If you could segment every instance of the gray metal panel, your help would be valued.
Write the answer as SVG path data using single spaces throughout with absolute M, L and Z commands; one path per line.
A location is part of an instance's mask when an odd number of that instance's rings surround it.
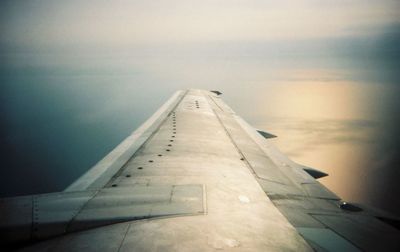
M 31 197 L 20 197 L 1 200 L 1 210 L 0 229 L 2 233 L 1 243 L 10 244 L 16 242 L 26 242 L 32 240 L 40 240 L 75 231 L 126 221 L 155 217 L 188 214 L 201 214 L 205 212 L 205 198 L 203 185 L 166 185 L 162 186 L 139 186 L 120 188 L 106 188 L 99 191 L 64 192 L 38 195 Z
M 313 210 L 317 210 L 335 212 L 343 212 L 338 206 L 336 200 L 322 199 L 313 198 L 309 197 L 294 195 L 268 194 L 269 198 L 273 201 L 275 205 L 288 207 L 296 209 L 302 209 L 310 211 Z
M 65 233 L 68 225 L 86 203 L 96 193 L 93 191 L 83 191 L 81 192 L 58 193 L 38 195 L 34 196 L 34 202 L 33 215 L 34 217 L 32 235 L 32 239 L 42 239 Z
M 292 183 L 269 157 L 265 154 L 257 143 L 251 138 L 248 135 L 241 126 L 240 126 L 232 115 L 233 111 L 219 100 L 217 100 L 209 95 L 210 103 L 217 105 L 214 109 L 217 116 L 236 147 L 243 156 L 249 167 L 256 175 L 259 178 L 282 184 L 291 185 Z M 228 113 L 224 113 L 224 111 L 229 111 Z
M 249 163 L 251 167 L 254 171 L 257 176 L 258 177 L 262 179 L 288 185 L 291 185 L 291 183 L 288 179 L 272 161 L 267 156 L 263 155 L 260 152 L 260 155 L 249 154 L 242 148 L 243 153 L 246 159 Z
M 380 251 L 383 247 L 385 251 L 400 251 L 400 235 L 398 231 L 373 217 L 368 216 L 348 214 L 344 215 L 331 215 L 313 214 L 314 219 L 315 218 L 334 231 L 353 243 L 360 248 L 366 251 Z
M 101 228 L 89 230 L 62 236 L 57 238 L 40 242 L 28 247 L 26 247 L 18 251 L 55 251 L 59 252 L 82 251 L 89 252 L 106 251 L 106 252 L 110 251 L 114 252 L 118 251 L 125 237 L 125 235 L 131 223 L 123 223 L 115 225 L 105 226 Z
M 358 248 L 329 229 L 319 228 L 298 228 L 298 230 L 305 239 L 311 243 L 316 251 L 336 251 L 347 252 L 360 251 Z
M 257 179 L 260 185 L 263 189 L 266 194 L 280 194 L 284 195 L 288 194 L 293 195 L 307 195 L 302 191 L 300 190 L 296 187 L 290 184 L 288 185 L 280 183 L 270 181 L 263 179 Z
M 21 241 L 29 240 L 31 237 L 32 215 L 32 208 L 33 206 L 32 201 L 32 196 L 21 196 L 23 197 L 8 198 L 0 199 L 0 244 L 5 241 L 9 241 L 9 243 L 13 243 Z
M 69 223 L 72 219 L 92 196 L 95 193 L 91 191 L 82 191 L 84 192 L 56 193 L 45 194 L 26 197 L 18 197 L 2 200 L 1 209 L 0 229 L 3 234 L 0 238 L 2 243 L 10 244 L 16 242 L 24 242 L 32 240 L 41 239 L 57 235 L 64 234 Z
M 339 197 L 323 186 L 320 183 L 316 182 L 317 183 L 312 183 L 302 184 L 302 186 L 307 193 L 310 197 L 320 198 L 335 199 L 340 199 Z
M 81 230 L 118 222 L 162 216 L 188 214 L 199 214 L 204 212 L 203 193 L 203 185 L 181 185 L 177 186 L 171 185 L 163 185 L 161 186 L 139 186 L 127 187 L 107 188 L 102 190 L 91 200 L 86 205 L 73 220 L 69 227 L 69 231 Z M 185 193 L 181 193 L 182 189 Z
M 309 214 L 306 209 L 293 208 L 285 206 L 278 205 L 277 207 L 293 226 L 297 228 L 302 227 L 323 228 L 325 227 L 322 223 L 318 221 Z

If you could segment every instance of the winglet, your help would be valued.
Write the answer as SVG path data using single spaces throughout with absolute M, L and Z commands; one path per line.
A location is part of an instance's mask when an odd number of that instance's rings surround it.
M 322 178 L 323 177 L 328 176 L 328 174 L 313 168 L 307 167 L 302 169 L 305 171 L 311 176 L 316 179 Z
M 218 95 L 221 95 L 222 93 L 222 92 L 215 90 L 214 90 L 209 91 L 212 92 Z
M 277 136 L 261 130 L 257 130 L 257 132 L 265 138 L 267 139 L 272 138 L 278 137 Z

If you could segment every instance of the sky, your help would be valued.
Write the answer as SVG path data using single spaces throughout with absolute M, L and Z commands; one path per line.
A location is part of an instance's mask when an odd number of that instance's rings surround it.
M 37 1 L 3 1 L 2 18 L 3 42 L 40 48 L 47 46 L 94 46 L 129 47 L 137 45 L 218 41 L 252 41 L 325 38 L 330 37 L 357 36 L 367 36 L 378 33 L 381 29 L 398 21 L 398 1 L 250 1 L 174 1 L 81 1 Z
M 222 90 L 224 99 L 236 112 L 257 128 L 262 128 L 279 136 L 273 140 L 283 152 L 296 161 L 328 172 L 330 176 L 320 180 L 345 200 L 369 204 L 399 213 L 400 202 L 394 195 L 399 192 L 399 137 L 396 131 L 400 125 L 400 105 L 398 99 L 400 76 L 400 28 L 399 1 L 188 1 L 16 1 L 0 2 L 0 138 L 2 161 L 0 190 L 2 197 L 62 190 L 110 151 L 153 113 L 176 89 L 195 88 Z

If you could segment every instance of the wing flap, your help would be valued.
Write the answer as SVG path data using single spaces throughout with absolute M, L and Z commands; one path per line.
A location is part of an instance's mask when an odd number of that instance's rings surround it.
M 126 221 L 142 219 L 190 214 L 200 214 L 205 213 L 204 192 L 204 185 L 185 185 L 134 186 L 113 188 L 105 188 L 99 191 L 66 192 L 37 195 L 29 197 L 17 197 L 4 200 L 0 207 L 1 218 L 0 222 L 1 242 L 5 244 L 25 242 L 44 239 L 68 233 Z
M 400 248 L 399 235 L 398 231 L 373 217 L 364 215 L 336 214 L 338 215 L 322 214 L 313 214 L 312 216 L 329 228 L 353 243 L 358 247 L 365 251 L 380 251 L 383 247 L 387 251 L 399 251 Z

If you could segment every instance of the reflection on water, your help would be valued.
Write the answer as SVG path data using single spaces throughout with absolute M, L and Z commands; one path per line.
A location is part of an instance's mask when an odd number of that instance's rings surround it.
M 398 118 L 400 107 L 395 94 L 399 92 L 399 87 L 341 81 L 327 82 L 310 80 L 306 81 L 280 84 L 267 88 L 264 93 L 273 93 L 273 95 L 264 95 L 256 107 L 265 109 L 259 112 L 254 124 L 260 128 L 266 129 L 279 137 L 273 140 L 278 147 L 295 161 L 327 172 L 330 176 L 320 179 L 322 183 L 346 200 L 366 203 L 372 205 L 383 207 L 394 212 L 398 212 L 397 198 L 396 194 L 400 190 L 396 183 L 400 176 L 398 169 L 399 140 L 396 127 L 399 123 Z M 394 106 L 389 109 L 388 104 Z
M 240 115 L 253 125 L 279 136 L 273 140 L 282 151 L 297 162 L 328 172 L 330 176 L 320 181 L 346 200 L 367 203 L 399 213 L 399 201 L 396 196 L 400 191 L 400 155 L 399 151 L 400 105 L 399 95 L 400 37 L 397 4 L 391 1 L 360 3 L 342 6 L 333 2 L 324 4 L 311 1 L 305 3 L 274 3 L 235 1 L 228 9 L 222 0 L 218 6 L 213 3 L 180 4 L 170 10 L 170 1 L 159 1 L 161 5 L 119 1 L 114 5 L 105 2 L 96 7 L 86 3 L 81 4 L 52 1 L 33 4 L 19 2 L 0 3 L 0 32 L 5 35 L 0 37 L 0 152 L 2 163 L 0 171 L 0 196 L 6 196 L 62 190 L 110 151 L 144 121 L 177 89 L 196 88 L 221 90 L 225 101 Z
M 368 202 L 379 199 L 372 195 L 365 195 L 368 184 L 368 179 L 374 176 L 371 172 L 373 172 L 368 155 L 376 143 L 373 138 L 377 129 L 377 124 L 371 121 L 345 120 L 319 120 L 292 118 L 272 118 L 259 126 L 270 130 L 273 134 L 277 134 L 278 138 L 273 140 L 276 145 L 286 154 L 295 161 L 302 164 L 322 170 L 330 175 L 319 180 L 333 191 L 348 201 Z M 382 179 L 382 177 L 378 177 L 375 179 Z

